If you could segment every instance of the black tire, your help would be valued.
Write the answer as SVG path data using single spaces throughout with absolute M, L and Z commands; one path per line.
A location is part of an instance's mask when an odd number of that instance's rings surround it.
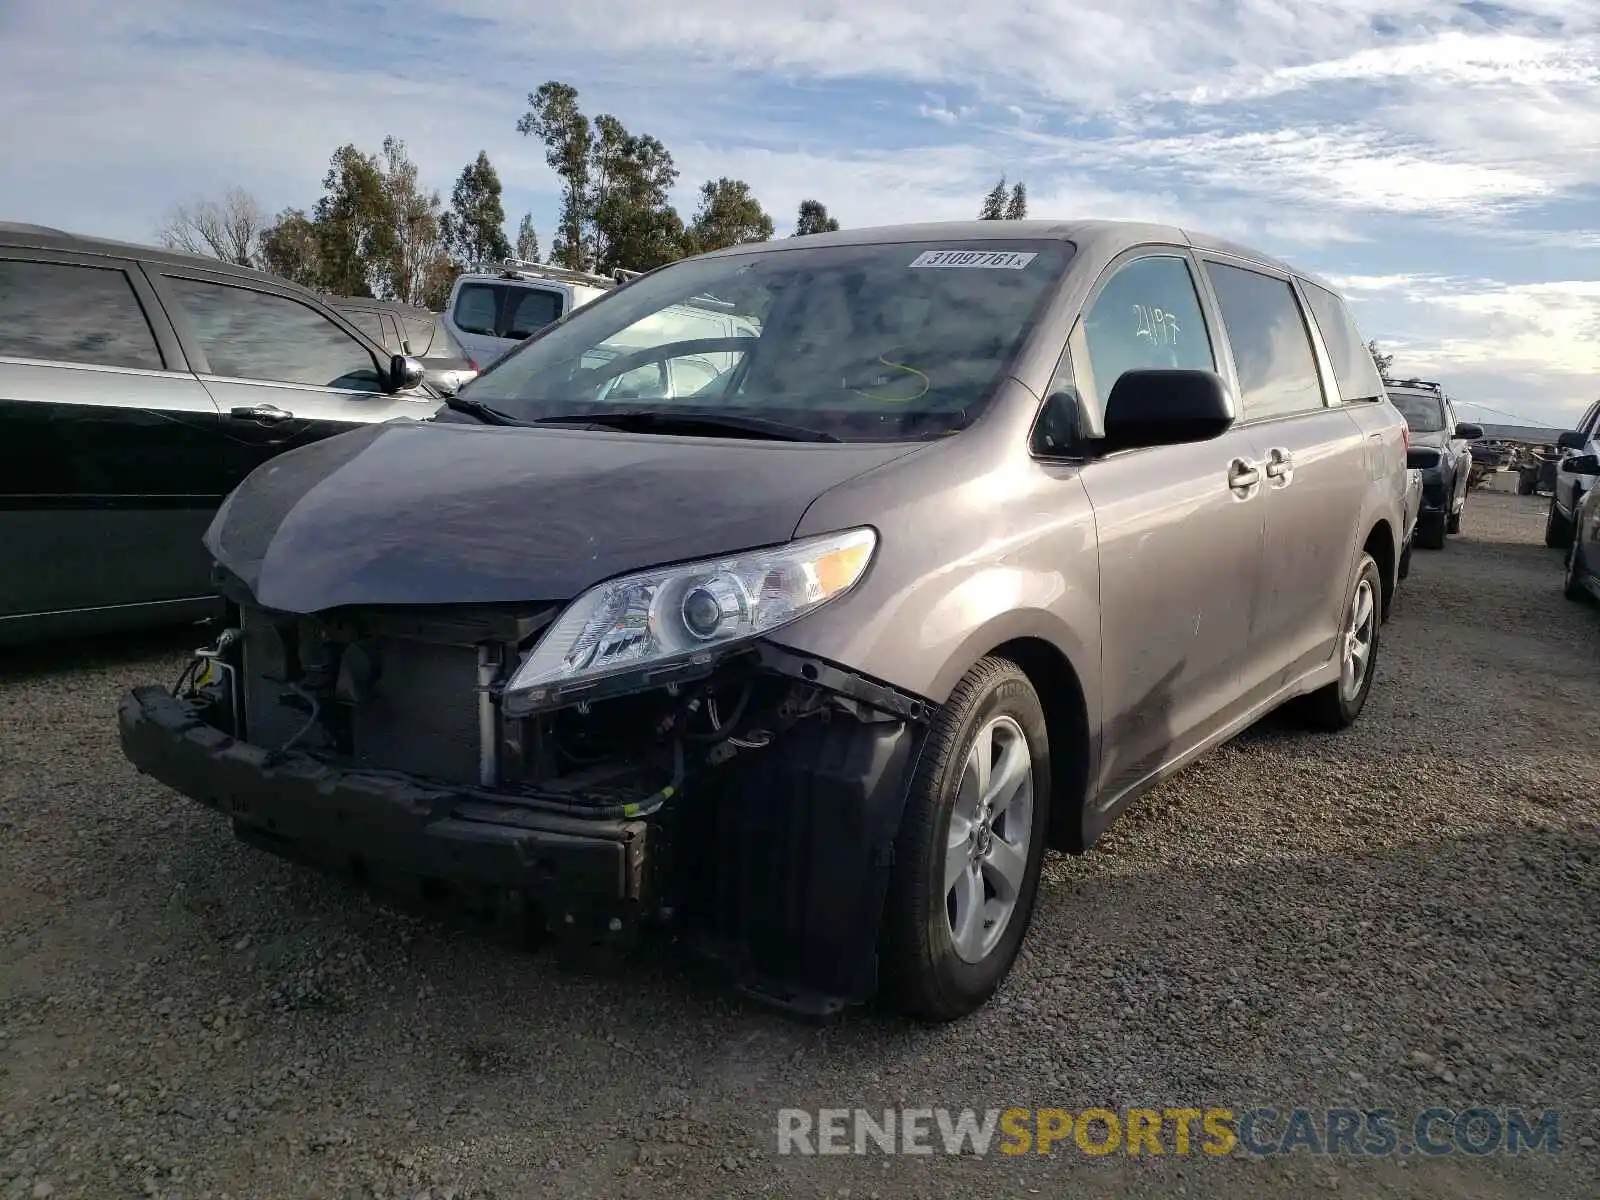
M 1397 579 L 1404 580 L 1409 576 L 1413 547 L 1413 540 L 1408 540 L 1403 549 L 1397 565 Z
M 1433 550 L 1443 549 L 1446 543 L 1447 523 L 1445 516 L 1442 512 L 1422 513 L 1419 518 L 1414 536 L 1414 543 L 1421 548 Z
M 1525 496 L 1534 494 L 1537 482 L 1536 478 L 1531 478 L 1519 476 L 1516 490 L 1518 495 Z
M 1446 532 L 1449 534 L 1458 534 L 1461 528 L 1462 512 L 1458 511 L 1451 514 L 1448 519 L 1446 525 Z
M 986 656 L 966 674 L 937 714 L 910 790 L 895 847 L 895 859 L 885 903 L 881 949 L 884 998 L 899 1012 L 926 1021 L 947 1023 L 981 1009 L 1009 973 L 1032 918 L 1048 828 L 1051 766 L 1047 727 L 1040 699 L 1024 671 L 1008 660 Z M 1033 763 L 1033 800 L 1028 851 L 1017 899 L 998 941 L 978 962 L 966 962 L 955 952 L 943 883 L 947 839 L 963 769 L 976 737 L 996 717 L 1010 717 L 1022 731 Z
M 1571 545 L 1574 531 L 1572 522 L 1559 513 L 1554 496 L 1552 495 L 1547 517 L 1547 522 L 1544 537 L 1545 545 L 1550 548 L 1565 549 Z
M 1565 568 L 1563 592 L 1566 598 L 1575 602 L 1586 602 L 1592 598 L 1582 581 L 1587 569 L 1587 564 L 1583 561 L 1582 544 L 1574 537 L 1569 545 L 1565 558 Z
M 1301 698 L 1297 705 L 1297 715 L 1308 728 L 1334 732 L 1347 728 L 1358 718 L 1369 696 L 1377 668 L 1382 620 L 1372 619 L 1370 625 L 1365 673 L 1353 695 L 1346 696 L 1339 679 Z M 1377 564 L 1370 554 L 1362 553 L 1341 610 L 1340 637 L 1349 625 L 1354 605 L 1364 582 L 1369 590 L 1375 618 L 1382 606 L 1381 576 Z M 1336 656 L 1342 656 L 1343 649 L 1336 646 Z

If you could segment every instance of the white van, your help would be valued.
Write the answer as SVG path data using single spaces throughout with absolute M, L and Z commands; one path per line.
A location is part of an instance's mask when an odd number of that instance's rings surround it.
M 632 272 L 619 272 L 616 278 L 527 261 L 507 260 L 499 271 L 477 270 L 456 278 L 443 316 L 450 332 L 482 369 L 533 333 L 603 294 Z

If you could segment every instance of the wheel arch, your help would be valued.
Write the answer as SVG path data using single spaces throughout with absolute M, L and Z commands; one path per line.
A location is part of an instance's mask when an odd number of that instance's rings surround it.
M 1373 557 L 1379 568 L 1381 592 L 1381 611 L 1384 618 L 1388 617 L 1398 585 L 1398 553 L 1394 530 L 1386 518 L 1379 518 L 1370 527 L 1362 545 L 1362 550 Z
M 1010 661 L 1024 672 L 1038 695 L 1045 717 L 1051 760 L 1050 808 L 1047 846 L 1069 853 L 1080 853 L 1085 849 L 1082 816 L 1089 786 L 1092 742 L 1086 694 L 1074 664 L 1055 644 L 1041 637 L 1026 635 L 997 644 L 981 657 L 996 657 Z

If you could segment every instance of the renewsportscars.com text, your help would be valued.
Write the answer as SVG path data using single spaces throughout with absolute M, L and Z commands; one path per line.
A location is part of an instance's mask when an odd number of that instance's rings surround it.
M 1552 1110 L 1429 1107 L 1407 1116 L 1388 1109 L 1277 1107 L 1260 1106 L 1238 1110 L 1220 1107 L 1103 1109 L 1024 1108 L 951 1110 L 942 1108 L 778 1110 L 777 1152 L 792 1155 L 937 1154 L 982 1156 L 1055 1153 L 1224 1156 L 1240 1151 L 1260 1157 L 1296 1154 L 1337 1156 L 1559 1154 L 1559 1113 Z

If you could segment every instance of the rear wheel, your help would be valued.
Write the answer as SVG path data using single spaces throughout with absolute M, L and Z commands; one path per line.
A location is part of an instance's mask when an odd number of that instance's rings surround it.
M 1517 494 L 1522 496 L 1533 495 L 1536 485 L 1536 477 L 1524 475 L 1519 475 L 1517 486 Z
M 1446 541 L 1447 521 L 1444 512 L 1428 512 L 1421 515 L 1418 521 L 1414 537 L 1415 544 L 1426 549 L 1443 549 Z
M 1012 966 L 1032 916 L 1045 844 L 1051 779 L 1050 749 L 1041 702 L 1026 674 L 1008 660 L 990 657 L 979 661 L 963 679 L 936 718 L 911 789 L 897 842 L 884 919 L 883 958 L 885 995 L 901 1012 L 929 1021 L 951 1021 L 977 1010 L 991 997 Z
M 1552 496 L 1548 512 L 1544 540 L 1547 547 L 1565 549 L 1571 545 L 1573 538 L 1573 523 L 1560 513 L 1554 496 Z
M 1413 540 L 1407 540 L 1397 565 L 1397 578 L 1403 580 L 1408 577 L 1413 549 Z
M 1300 714 L 1310 727 L 1331 731 L 1343 730 L 1358 718 L 1370 693 L 1376 665 L 1381 625 L 1380 612 L 1382 591 L 1379 570 L 1371 554 L 1362 553 L 1347 596 L 1337 640 L 1336 656 L 1340 667 L 1339 678 L 1301 699 Z

